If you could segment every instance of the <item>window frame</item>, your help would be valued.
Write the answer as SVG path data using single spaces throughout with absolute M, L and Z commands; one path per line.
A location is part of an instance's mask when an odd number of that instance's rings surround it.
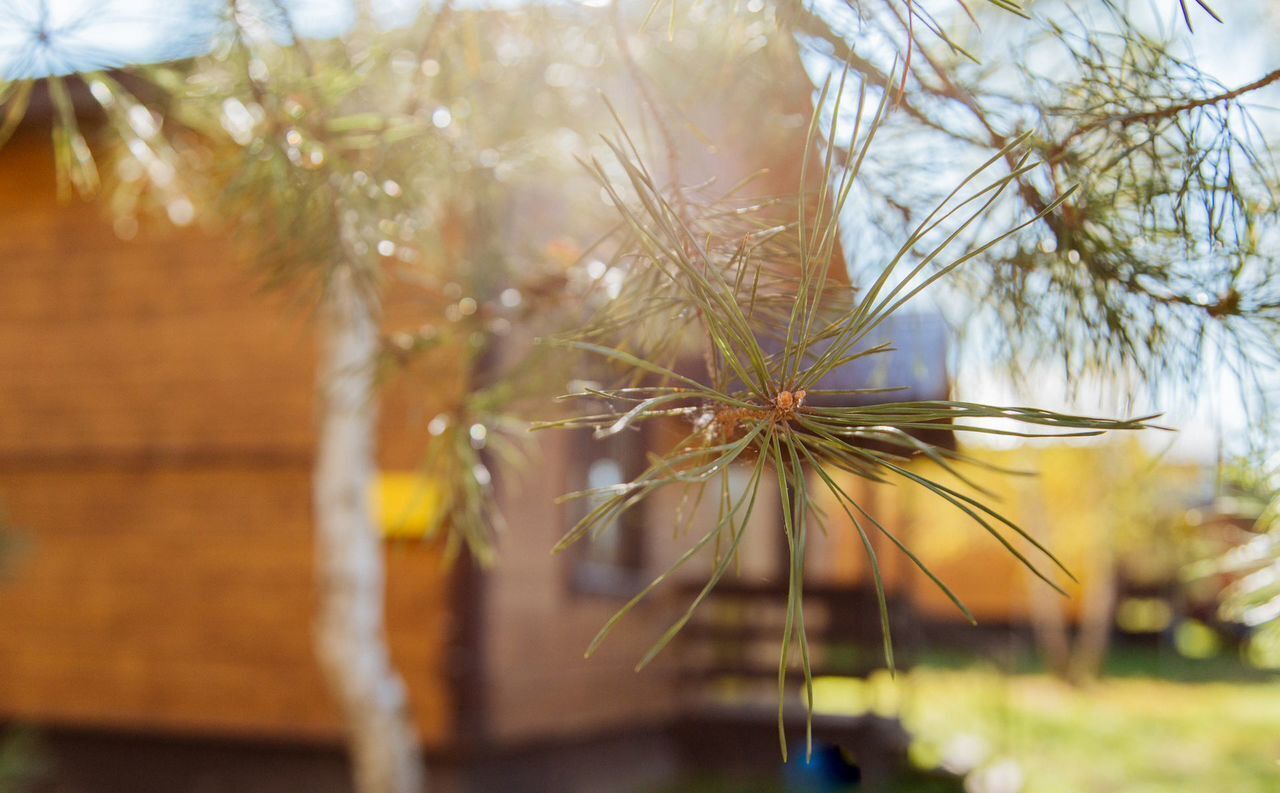
M 632 507 L 617 518 L 617 558 L 609 562 L 591 558 L 591 537 L 584 537 L 566 551 L 566 582 L 569 592 L 574 595 L 628 599 L 635 596 L 647 585 L 646 562 L 647 501 Z M 568 443 L 565 473 L 567 493 L 588 488 L 588 469 L 595 461 L 612 458 L 620 464 L 624 481 L 631 481 L 644 471 L 650 434 L 642 425 L 603 439 L 595 439 L 590 429 L 573 430 Z M 590 502 L 584 498 L 565 502 L 562 531 L 567 531 L 585 514 Z

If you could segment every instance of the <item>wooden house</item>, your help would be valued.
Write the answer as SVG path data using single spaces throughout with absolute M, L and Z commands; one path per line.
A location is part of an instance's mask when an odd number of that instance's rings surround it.
M 314 336 L 307 309 L 264 291 L 227 242 L 198 233 L 115 229 L 94 204 L 58 203 L 48 141 L 39 128 L 22 130 L 0 156 L 0 501 L 26 548 L 0 589 L 0 719 L 43 728 L 68 791 L 344 791 L 340 720 L 314 659 L 310 476 L 314 445 Z M 680 581 L 641 606 L 590 661 L 582 652 L 603 622 L 678 551 L 659 502 L 608 545 L 553 557 L 548 550 L 572 521 L 572 506 L 555 504 L 553 496 L 580 487 L 598 462 L 626 467 L 637 451 L 582 444 L 570 433 L 543 437 L 538 464 L 504 474 L 499 493 L 509 523 L 496 572 L 482 573 L 467 563 L 444 567 L 439 546 L 420 542 L 387 544 L 387 614 L 393 659 L 408 685 L 413 716 L 441 790 L 626 792 L 668 779 L 688 760 L 687 747 L 709 738 L 705 726 L 679 730 L 718 702 L 726 681 L 758 679 L 774 637 L 782 587 L 776 493 L 765 495 L 737 583 L 728 583 L 686 645 L 640 675 L 633 665 L 688 603 Z M 811 556 L 815 632 L 871 649 L 843 673 L 878 664 L 878 618 L 866 598 L 857 541 L 847 532 L 815 540 Z M 393 389 L 384 405 L 379 463 L 388 474 L 415 469 L 429 410 Z M 757 762 L 776 748 L 771 726 L 763 752 L 731 740 L 721 753 Z M 897 521 L 908 520 L 888 493 L 881 502 Z M 945 356 L 936 348 L 929 363 L 938 373 Z
M 121 241 L 97 206 L 57 203 L 50 148 L 43 136 L 22 134 L 0 153 L 0 211 L 6 230 L 0 250 L 0 500 L 25 549 L 0 587 L 0 717 L 62 730 L 332 747 L 342 730 L 314 659 L 310 616 L 314 610 L 309 490 L 313 449 L 313 336 L 306 310 L 260 290 L 250 269 L 234 263 L 230 246 L 191 232 Z M 390 544 L 387 607 L 393 656 L 408 685 L 416 725 L 429 752 L 444 757 L 639 729 L 669 721 L 677 702 L 666 671 L 634 676 L 639 642 L 665 613 L 641 609 L 635 628 L 590 663 L 581 657 L 586 641 L 619 604 L 615 595 L 597 594 L 548 552 L 566 519 L 551 497 L 570 488 L 568 438 L 550 438 L 541 464 L 504 491 L 513 525 L 504 540 L 502 574 L 480 576 L 469 563 L 445 567 L 433 543 Z M 414 470 L 419 461 L 422 417 L 391 394 L 385 409 L 380 463 L 386 471 Z M 137 777 L 121 790 L 180 790 Z

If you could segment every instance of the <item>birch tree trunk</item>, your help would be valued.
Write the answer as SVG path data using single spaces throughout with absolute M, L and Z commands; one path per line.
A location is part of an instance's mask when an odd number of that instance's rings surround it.
M 1091 552 L 1091 568 L 1082 606 L 1081 623 L 1072 660 L 1071 678 L 1077 685 L 1096 680 L 1102 672 L 1110 647 L 1117 595 L 1115 554 L 1109 530 L 1104 531 L 1101 544 Z
M 1097 678 L 1103 666 L 1109 648 L 1116 596 L 1116 563 L 1110 524 L 1099 530 L 1100 535 L 1086 554 L 1088 568 L 1082 593 L 1083 601 L 1078 628 L 1074 633 L 1065 613 L 1063 600 L 1041 581 L 1027 572 L 1033 633 L 1049 671 L 1062 680 L 1076 686 L 1083 685 Z M 1023 525 L 1030 535 L 1046 546 L 1052 545 L 1044 518 L 1047 508 L 1040 489 L 1033 481 L 1024 484 L 1024 497 L 1029 507 L 1029 514 Z M 1103 481 L 1116 481 L 1113 467 L 1108 458 L 1103 462 L 1107 475 Z
M 318 369 L 320 424 L 313 492 L 319 613 L 316 628 L 317 654 L 344 716 L 356 790 L 360 793 L 423 793 L 425 769 L 409 711 L 405 687 L 390 660 L 384 623 L 385 574 L 381 543 L 374 524 L 370 492 L 376 472 L 374 454 L 377 406 L 374 381 L 378 336 L 377 311 L 346 268 L 334 274 L 321 316 L 321 364 Z
M 1094 546 L 1088 554 L 1087 587 L 1084 591 L 1079 633 L 1072 661 L 1072 677 L 1075 682 L 1084 683 L 1097 679 L 1102 672 L 1110 647 L 1113 629 L 1117 596 L 1117 574 L 1116 533 L 1120 516 L 1124 514 L 1116 498 L 1128 488 L 1111 487 L 1097 497 L 1106 509 L 1102 525 L 1096 529 Z M 1110 446 L 1103 449 L 1100 464 L 1103 483 L 1124 482 L 1135 477 L 1135 472 L 1122 466 L 1119 459 L 1120 449 Z
M 1071 642 L 1070 629 L 1059 595 L 1028 571 L 1026 575 L 1030 610 L 1030 618 L 1034 637 L 1048 671 L 1061 680 L 1069 681 L 1071 674 Z M 1037 541 L 1047 546 L 1051 545 L 1045 513 L 1047 509 L 1039 481 L 1030 479 L 1022 483 L 1024 502 L 1027 506 L 1027 515 L 1022 527 Z

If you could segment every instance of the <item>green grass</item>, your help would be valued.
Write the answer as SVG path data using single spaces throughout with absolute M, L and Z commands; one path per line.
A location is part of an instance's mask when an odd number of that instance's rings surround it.
M 989 666 L 926 666 L 899 675 L 896 680 L 881 672 L 865 680 L 830 678 L 816 680 L 815 707 L 825 713 L 900 715 L 916 738 L 911 757 L 922 767 L 934 767 L 966 743 L 980 770 L 997 763 L 1015 763 L 1024 781 L 1020 793 L 1273 793 L 1280 790 L 1280 677 L 1246 669 L 1228 658 L 1203 663 L 1146 651 L 1118 652 L 1108 665 L 1113 675 L 1088 687 L 1073 688 L 1039 672 L 1005 674 Z M 767 780 L 751 783 L 706 779 L 670 789 L 682 793 L 785 793 L 785 788 Z M 924 793 L 908 784 L 893 793 Z
M 1005 760 L 1017 763 L 1025 780 L 1024 793 L 1177 793 L 1188 791 L 1230 791 L 1234 793 L 1269 793 L 1280 789 L 1280 679 L 1263 682 L 1188 682 L 1136 677 L 1114 677 L 1084 688 L 1073 688 L 1043 675 L 1003 675 L 989 668 L 945 669 L 921 668 L 900 676 L 898 684 L 879 676 L 863 683 L 830 680 L 822 685 L 820 706 L 825 712 L 899 712 L 918 740 L 912 754 L 922 764 L 938 763 L 959 740 L 985 747 L 983 765 Z
M 1179 654 L 1171 645 L 1151 646 L 1132 643 L 1114 646 L 1109 650 L 1105 665 L 1104 678 L 1152 678 L 1180 682 L 1216 682 L 1263 683 L 1278 679 L 1276 671 L 1260 669 L 1243 662 L 1240 653 L 1226 646 L 1208 658 L 1189 658 Z M 1038 653 L 1032 647 L 1022 647 L 1003 653 L 984 652 L 978 655 L 972 650 L 956 648 L 927 648 L 914 654 L 914 666 L 958 670 L 969 669 L 977 663 L 990 664 L 1009 674 L 1028 675 L 1044 673 L 1045 667 Z

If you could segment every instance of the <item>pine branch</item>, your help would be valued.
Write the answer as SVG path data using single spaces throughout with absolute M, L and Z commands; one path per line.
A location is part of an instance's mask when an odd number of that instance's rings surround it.
M 740 497 L 721 493 L 716 521 L 674 564 L 606 623 L 588 649 L 589 656 L 634 606 L 694 557 L 716 547 L 708 582 L 686 611 L 640 660 L 643 667 L 666 647 L 725 575 L 745 537 L 765 468 L 773 467 L 782 497 L 782 529 L 792 556 L 779 671 L 779 720 L 792 648 L 799 646 L 806 692 L 811 684 L 803 620 L 804 552 L 813 497 L 804 470 L 816 471 L 862 538 L 874 568 L 874 552 L 858 515 L 888 534 L 832 476 L 837 472 L 877 482 L 896 480 L 920 488 L 964 513 L 1038 578 L 1063 591 L 1034 555 L 1071 577 L 1051 551 L 987 503 L 910 467 L 912 458 L 928 458 L 954 474 L 965 455 L 939 448 L 912 435 L 944 424 L 957 433 L 987 433 L 1012 437 L 1088 435 L 1147 427 L 1148 418 L 1117 421 L 955 401 L 817 404 L 825 380 L 852 360 L 885 353 L 891 344 L 875 344 L 868 336 L 917 295 L 1063 204 L 1065 194 L 1019 225 L 967 249 L 951 250 L 964 232 L 993 210 L 1001 194 L 1030 172 L 1025 135 L 1011 141 L 965 179 L 909 235 L 872 284 L 856 294 L 849 283 L 826 278 L 846 203 L 892 97 L 885 89 L 875 108 L 864 113 L 865 85 L 860 88 L 857 118 L 867 117 L 867 132 L 855 138 L 844 166 L 825 156 L 816 207 L 779 226 L 768 213 L 752 222 L 741 213 L 722 213 L 717 205 L 691 206 L 700 234 L 696 240 L 641 161 L 621 142 L 610 143 L 634 200 L 626 200 L 598 161 L 590 165 L 623 221 L 628 277 L 615 301 L 632 321 L 619 324 L 608 311 L 604 322 L 558 342 L 620 367 L 621 385 L 593 387 L 566 398 L 590 400 L 593 411 L 535 425 L 535 429 L 562 427 L 592 429 L 599 439 L 626 432 L 647 421 L 687 422 L 687 435 L 669 449 L 651 456 L 649 468 L 629 482 L 566 495 L 589 503 L 585 516 L 564 535 L 557 549 L 597 536 L 622 515 L 668 487 L 704 489 L 717 486 L 735 464 L 751 466 L 750 485 Z M 679 371 L 679 360 L 660 360 L 639 333 L 641 316 L 663 324 L 664 337 L 672 336 L 671 317 L 695 317 L 700 332 L 734 378 L 727 382 L 704 382 Z M 842 91 L 829 80 L 819 94 L 803 163 L 821 141 L 830 154 L 837 131 L 816 135 L 826 96 L 834 97 L 833 118 L 839 120 Z M 784 277 L 765 282 L 779 300 L 778 312 L 757 311 L 761 276 L 780 266 Z M 876 575 L 887 665 L 894 666 L 883 581 Z M 895 537 L 894 542 L 967 615 L 961 601 Z M 755 247 L 743 243 L 742 225 L 769 230 L 768 243 Z M 990 172 L 1008 156 L 1016 163 L 1007 175 Z M 712 544 L 727 535 L 728 549 Z
M 1280 80 L 1280 69 L 1276 69 L 1245 85 L 1210 96 L 1177 103 L 1148 111 L 1136 112 L 1101 118 L 1090 122 L 1073 131 L 1056 146 L 1055 156 L 1060 158 L 1073 141 L 1096 130 L 1113 125 L 1122 127 L 1168 120 L 1187 112 L 1208 106 L 1229 103 L 1246 94 L 1267 87 Z

